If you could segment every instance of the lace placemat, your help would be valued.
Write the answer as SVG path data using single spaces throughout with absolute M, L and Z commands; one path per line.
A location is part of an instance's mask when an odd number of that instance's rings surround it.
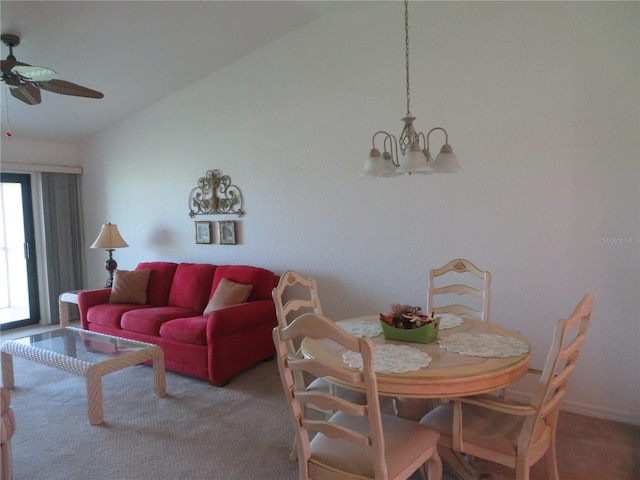
M 358 338 L 367 337 L 375 337 L 382 334 L 382 328 L 378 321 L 356 320 L 345 320 L 336 322 L 336 324 L 352 335 Z
M 497 357 L 501 358 L 521 355 L 529 351 L 529 346 L 525 343 L 510 337 L 497 334 L 452 333 L 447 335 L 442 335 L 438 340 L 439 346 L 449 351 L 458 353 L 462 355 L 484 357 Z
M 435 314 L 437 318 L 439 316 L 441 320 L 440 321 L 439 328 L 440 330 L 452 328 L 459 326 L 463 324 L 463 320 L 462 318 L 452 314 L 442 313 L 444 314 Z
M 386 344 L 374 345 L 374 370 L 379 373 L 402 373 L 416 370 L 428 366 L 432 359 L 429 355 L 417 349 L 403 345 Z M 362 370 L 363 366 L 362 357 L 360 353 L 349 350 L 343 354 L 343 361 L 351 367 Z

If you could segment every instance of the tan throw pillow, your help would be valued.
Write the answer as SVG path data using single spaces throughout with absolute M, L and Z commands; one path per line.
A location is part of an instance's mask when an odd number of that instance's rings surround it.
M 223 278 L 218 285 L 212 297 L 206 307 L 203 313 L 205 316 L 217 310 L 230 306 L 243 303 L 248 299 L 252 289 L 252 285 L 247 285 L 234 282 L 226 278 Z
M 151 271 L 150 269 L 136 271 L 116 270 L 114 273 L 114 279 L 109 299 L 109 303 L 142 304 L 147 304 L 147 289 Z

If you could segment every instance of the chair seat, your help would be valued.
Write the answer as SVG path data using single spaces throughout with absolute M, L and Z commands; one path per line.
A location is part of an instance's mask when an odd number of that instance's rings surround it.
M 438 433 L 418 423 L 391 415 L 381 414 L 383 425 L 385 445 L 385 458 L 389 478 L 396 478 L 401 477 L 403 473 L 408 476 L 424 462 L 424 445 L 434 445 L 438 440 Z M 345 440 L 333 440 L 318 432 L 311 442 L 311 464 L 317 463 L 327 465 L 345 471 L 371 478 L 375 477 L 370 447 L 360 446 Z M 342 412 L 338 412 L 330 418 L 329 422 L 338 423 L 356 431 L 364 433 L 369 432 L 369 422 L 367 417 L 353 417 Z M 407 472 L 407 465 L 415 465 L 415 469 Z M 314 478 L 312 467 L 310 464 L 311 477 Z
M 510 456 L 515 456 L 517 452 L 517 445 L 524 422 L 524 416 L 511 416 L 479 406 L 462 403 L 462 410 L 463 427 L 462 436 L 463 443 L 482 446 L 491 450 Z M 441 434 L 440 444 L 452 449 L 453 423 L 453 401 L 440 405 L 423 417 L 420 423 L 436 430 Z M 539 438 L 545 429 L 537 429 L 539 433 L 534 440 Z

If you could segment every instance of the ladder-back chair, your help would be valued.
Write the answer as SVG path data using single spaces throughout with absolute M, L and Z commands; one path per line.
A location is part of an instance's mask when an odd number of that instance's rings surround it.
M 438 433 L 416 422 L 381 413 L 376 376 L 373 366 L 373 344 L 369 338 L 356 338 L 345 331 L 328 318 L 309 312 L 297 318 L 287 327 L 278 326 L 272 331 L 281 380 L 296 434 L 300 480 L 376 479 L 380 480 L 407 479 L 418 469 L 431 480 L 440 480 L 442 473 L 442 466 L 437 450 Z M 305 337 L 319 340 L 328 338 L 345 348 L 362 354 L 363 369 L 344 368 L 312 358 L 291 358 L 287 343 Z M 366 392 L 364 403 L 355 403 L 327 392 L 300 389 L 294 377 L 299 373 L 320 378 L 330 377 L 352 385 Z M 334 412 L 329 418 L 319 418 L 311 413 L 310 404 Z
M 278 285 L 273 289 L 272 294 L 275 305 L 278 324 L 284 329 L 292 320 L 303 313 L 313 313 L 323 315 L 317 288 L 317 282 L 312 278 L 306 278 L 291 269 L 281 275 Z M 321 378 L 306 378 L 301 372 L 297 372 L 293 375 L 298 389 L 315 390 L 332 393 L 335 387 Z M 364 401 L 364 396 L 361 392 L 350 391 L 340 388 L 338 394 L 353 401 Z M 300 358 L 299 346 L 293 340 L 285 342 L 290 358 Z M 309 405 L 310 408 L 320 412 L 326 416 L 330 416 L 333 412 L 314 405 Z M 291 460 L 295 460 L 296 452 L 295 442 L 290 455 Z
M 449 313 L 459 316 L 466 316 L 485 321 L 489 321 L 490 301 L 490 290 L 491 276 L 490 272 L 481 270 L 468 260 L 457 258 L 439 268 L 430 270 L 429 275 L 428 306 L 428 312 L 443 313 Z M 450 293 L 460 296 L 459 303 L 452 303 Z
M 516 469 L 516 480 L 529 480 L 529 468 L 545 455 L 549 480 L 558 480 L 556 453 L 556 428 L 561 402 L 583 345 L 589 325 L 593 306 L 593 296 L 586 295 L 568 318 L 559 320 L 556 325 L 551 346 L 543 370 L 530 369 L 529 373 L 539 376 L 537 388 L 529 404 L 519 404 L 488 395 L 455 399 L 448 403 L 438 406 L 421 420 L 422 424 L 438 430 L 442 434 L 438 443 L 458 454 L 465 454 L 495 462 Z

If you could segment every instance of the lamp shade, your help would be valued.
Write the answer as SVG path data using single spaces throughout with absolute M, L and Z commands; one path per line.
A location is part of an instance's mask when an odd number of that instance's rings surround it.
M 433 169 L 438 172 L 447 173 L 457 173 L 463 171 L 459 164 L 457 158 L 452 149 L 450 145 L 445 144 L 442 148 L 440 153 L 437 156 L 433 165 Z
M 399 166 L 396 170 L 397 173 L 411 174 L 416 173 L 426 174 L 431 172 L 431 167 L 427 164 L 427 159 L 422 151 L 420 149 L 418 144 L 412 145 L 410 149 L 406 151 L 405 155 L 400 159 Z
M 103 224 L 99 235 L 90 248 L 101 249 L 107 249 L 124 248 L 129 246 L 122 237 L 119 232 L 116 224 L 107 223 L 109 224 Z
M 372 149 L 368 158 L 365 164 L 363 176 L 386 177 L 391 176 L 395 174 L 393 165 L 390 159 L 388 161 L 376 148 Z

